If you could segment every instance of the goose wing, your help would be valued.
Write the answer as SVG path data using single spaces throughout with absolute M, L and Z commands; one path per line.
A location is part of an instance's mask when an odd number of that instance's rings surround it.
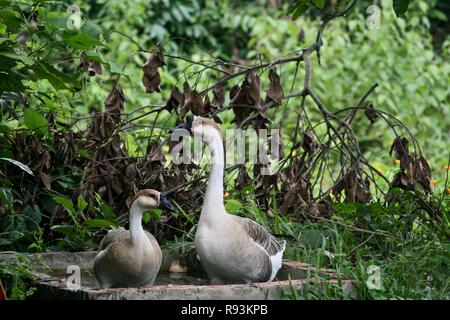
M 117 241 L 121 241 L 121 239 L 125 239 L 128 235 L 129 238 L 129 231 L 128 231 L 122 227 L 120 227 L 108 231 L 108 232 L 101 241 L 99 247 L 99 251 L 103 250 L 110 244 Z
M 123 228 L 124 227 L 120 227 L 111 230 L 106 234 L 100 243 L 99 247 L 99 251 L 103 250 L 106 248 L 112 243 L 119 241 L 124 241 L 122 240 L 130 237 L 130 231 Z M 154 247 L 158 245 L 157 241 L 154 236 L 150 233 L 146 231 L 145 232 L 145 233 L 150 241 Z
M 240 224 L 243 229 L 249 236 L 253 240 L 259 245 L 265 249 L 269 256 L 274 256 L 279 253 L 284 251 L 286 242 L 284 241 L 279 241 L 272 235 L 264 229 L 261 225 L 254 221 L 250 219 L 237 216 L 232 217 Z

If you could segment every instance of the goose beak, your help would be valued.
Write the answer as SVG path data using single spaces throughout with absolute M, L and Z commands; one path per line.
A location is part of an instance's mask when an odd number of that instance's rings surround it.
M 177 130 L 183 129 L 189 131 L 190 134 L 192 134 L 192 125 L 194 118 L 195 117 L 191 115 L 186 118 L 186 123 L 183 123 L 179 124 L 174 128 L 169 130 L 169 133 L 172 133 Z
M 190 134 L 192 132 L 188 129 L 187 124 L 183 123 L 180 124 L 173 128 L 169 130 L 169 133 L 172 133 L 177 130 L 182 130 L 180 129 L 188 130 Z
M 160 203 L 159 207 L 162 209 L 164 209 L 175 212 L 178 212 L 178 210 L 166 197 L 165 193 L 160 193 Z

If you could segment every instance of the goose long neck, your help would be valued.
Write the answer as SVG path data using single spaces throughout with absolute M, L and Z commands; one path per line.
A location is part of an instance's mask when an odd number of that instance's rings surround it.
M 132 205 L 130 209 L 129 220 L 130 228 L 130 232 L 132 245 L 136 247 L 141 245 L 146 236 L 142 226 L 142 221 L 143 209 L 138 205 L 136 201 L 132 204 Z
M 223 188 L 224 166 L 224 151 L 223 142 L 220 134 L 216 131 L 217 134 L 214 137 L 208 144 L 212 154 L 212 163 L 210 175 L 208 182 L 205 198 L 205 203 L 204 207 L 208 208 L 207 212 L 212 212 L 219 213 L 223 211 L 218 209 L 224 208 L 223 199 L 224 190 Z

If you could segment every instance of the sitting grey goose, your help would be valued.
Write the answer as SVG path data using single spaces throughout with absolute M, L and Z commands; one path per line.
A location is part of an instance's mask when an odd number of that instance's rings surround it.
M 208 145 L 212 153 L 212 165 L 202 209 L 195 237 L 195 246 L 201 262 L 204 266 L 213 284 L 265 282 L 272 281 L 275 277 L 282 264 L 282 257 L 286 244 L 285 240 L 279 241 L 256 222 L 250 219 L 228 214 L 225 209 L 224 202 L 223 178 L 224 174 L 224 146 L 222 132 L 216 123 L 212 120 L 197 116 L 188 116 L 186 124 L 179 125 L 173 131 L 179 129 L 186 129 L 194 138 L 199 139 Z
M 160 208 L 175 211 L 177 210 L 166 198 L 164 194 L 152 189 L 146 189 L 138 192 L 134 198 L 131 205 L 129 215 L 129 219 L 130 231 L 121 227 L 109 231 L 102 240 L 100 244 L 99 251 L 94 260 L 94 273 L 102 288 L 125 287 L 137 287 L 153 284 L 160 267 L 162 259 L 162 254 L 158 243 L 154 236 L 143 229 L 141 221 L 144 212 L 150 210 Z

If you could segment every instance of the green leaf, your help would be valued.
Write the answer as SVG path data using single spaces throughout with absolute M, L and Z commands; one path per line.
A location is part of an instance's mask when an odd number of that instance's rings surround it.
M 14 130 L 12 127 L 10 127 L 8 123 L 4 121 L 0 122 L 0 133 L 5 133 L 10 132 Z
M 305 13 L 309 6 L 309 4 L 307 0 L 302 0 L 297 6 L 292 16 L 292 20 L 295 20 L 299 18 L 303 13 Z
M 83 226 L 90 228 L 105 228 L 118 227 L 118 224 L 114 222 L 102 219 L 89 219 L 83 222 Z
M 87 208 L 88 204 L 82 196 L 81 194 L 80 194 L 77 199 L 77 203 L 79 211 L 82 212 Z
M 76 217 L 76 211 L 72 203 L 69 199 L 60 196 L 56 196 L 52 198 L 55 202 L 63 206 L 67 211 L 75 224 L 79 225 L 79 223 Z
M 91 154 L 87 151 L 85 149 L 81 149 L 80 147 L 79 152 L 79 154 L 84 157 L 89 158 L 91 157 Z
M 23 215 L 30 218 L 26 220 L 28 230 L 32 231 L 37 229 L 38 228 L 41 221 L 42 215 L 42 214 L 38 206 L 35 206 L 35 209 L 30 206 L 26 206 L 22 211 Z
M 448 20 L 446 14 L 441 11 L 436 9 L 432 9 L 430 12 L 430 16 L 431 16 L 442 21 L 447 22 Z
M 225 201 L 225 208 L 227 212 L 232 213 L 238 213 L 241 209 L 243 206 L 241 202 L 237 200 L 233 199 L 229 199 Z
M 27 128 L 31 130 L 33 130 L 37 133 L 41 135 L 45 135 L 48 131 L 48 121 L 39 113 L 30 108 L 29 108 L 25 110 L 24 115 L 24 123 Z
M 125 76 L 131 83 L 131 79 L 130 75 L 125 73 L 122 66 L 119 66 L 119 64 L 109 61 L 107 65 L 108 68 L 111 73 L 115 73 L 120 74 L 123 76 Z
M 182 209 L 177 202 L 173 201 L 173 202 L 179 210 L 180 213 L 193 225 L 195 225 L 195 223 L 192 217 L 193 216 L 191 216 Z M 175 213 L 171 213 L 174 215 L 175 215 Z
M 24 171 L 31 175 L 34 175 L 30 168 L 26 165 L 16 160 L 8 158 L 0 158 L 0 160 L 2 160 L 7 161 L 17 166 Z
M 65 32 L 62 36 L 63 40 L 70 46 L 75 49 L 81 50 L 85 50 L 90 49 L 96 46 L 103 46 L 101 42 L 98 40 L 85 33 L 81 33 L 79 32 L 75 33 L 71 32 Z
M 20 27 L 23 22 L 18 12 L 10 10 L 1 10 L 0 13 L 0 21 L 7 25 L 8 29 L 13 30 L 20 28 Z
M 394 0 L 393 2 L 393 6 L 395 13 L 397 17 L 403 16 L 406 12 L 408 8 L 410 0 Z
M 312 1 L 319 9 L 323 9 L 325 4 L 325 0 L 312 0 Z
M 146 211 L 143 215 L 143 219 L 144 223 L 145 223 L 147 224 L 150 220 L 150 214 L 147 212 Z
M 67 236 L 73 236 L 79 234 L 74 226 L 66 225 L 55 225 L 51 227 L 51 230 L 57 232 L 61 233 Z
M 80 32 L 87 35 L 93 39 L 99 39 L 101 34 L 101 28 L 97 25 L 90 21 L 87 21 L 81 26 L 80 31 Z
M 36 61 L 32 68 L 35 74 L 38 79 L 47 79 L 52 85 L 56 89 L 69 89 L 72 87 L 80 87 L 79 82 L 75 79 L 60 71 L 55 68 L 44 61 Z
M 50 11 L 44 19 L 42 19 L 43 21 L 47 26 L 50 30 L 65 30 L 67 27 L 67 21 L 69 17 L 68 13 L 57 11 Z
M 22 54 L 20 55 L 13 52 L 4 51 L 0 51 L 0 56 L 1 56 L 18 61 L 20 61 L 25 64 L 28 65 L 32 65 L 34 62 L 34 60 L 30 58 L 25 54 Z

